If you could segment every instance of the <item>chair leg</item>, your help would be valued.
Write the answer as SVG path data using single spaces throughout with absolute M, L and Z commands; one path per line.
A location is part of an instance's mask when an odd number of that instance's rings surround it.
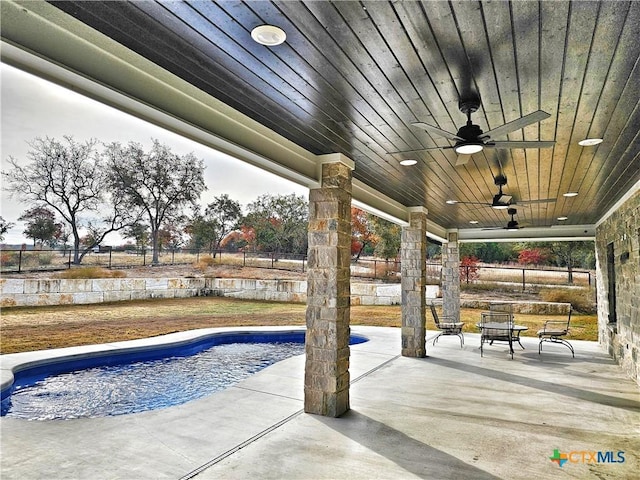
M 440 332 L 439 334 L 438 332 L 438 336 L 437 334 L 433 341 L 433 343 L 434 347 L 438 339 L 442 334 L 442 332 Z
M 546 341 L 546 342 L 562 344 L 563 345 L 570 349 L 573 358 L 575 358 L 575 354 L 573 346 L 566 340 L 561 338 L 555 337 L 545 338 L 541 337 L 539 344 L 539 354 L 541 354 L 542 348 L 542 343 Z
M 463 348 L 464 342 L 464 338 L 462 333 L 458 333 L 460 334 L 456 334 L 460 337 L 461 344 L 461 348 Z

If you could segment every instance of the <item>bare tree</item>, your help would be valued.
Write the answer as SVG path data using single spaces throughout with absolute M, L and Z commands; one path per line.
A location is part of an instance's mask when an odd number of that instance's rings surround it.
M 108 178 L 107 185 L 128 207 L 132 211 L 138 211 L 147 217 L 150 228 L 153 251 L 153 263 L 158 264 L 159 247 L 158 240 L 160 229 L 172 220 L 179 218 L 186 206 L 195 206 L 201 194 L 205 190 L 203 161 L 196 158 L 192 153 L 182 156 L 172 153 L 169 147 L 154 140 L 150 152 L 145 152 L 140 144 L 131 141 L 126 147 L 116 142 L 108 145 L 105 154 L 107 165 Z
M 101 225 L 98 237 L 100 242 L 108 233 L 120 230 L 133 222 L 130 210 L 124 207 L 117 197 L 110 197 L 106 188 L 106 175 L 96 148 L 97 140 L 93 139 L 78 144 L 71 136 L 64 136 L 62 141 L 51 138 L 37 138 L 28 144 L 31 148 L 27 155 L 29 162 L 21 166 L 15 158 L 9 157 L 8 163 L 12 166 L 11 170 L 2 173 L 8 184 L 7 190 L 14 196 L 29 204 L 36 205 L 48 205 L 58 212 L 71 229 L 74 245 L 74 264 L 79 264 L 84 256 L 93 246 L 83 247 L 81 252 L 81 239 L 80 230 L 86 218 L 98 216 Z

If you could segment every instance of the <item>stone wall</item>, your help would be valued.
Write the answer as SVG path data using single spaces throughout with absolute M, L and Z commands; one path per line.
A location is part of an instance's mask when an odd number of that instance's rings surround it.
M 599 341 L 622 367 L 625 372 L 640 384 L 640 234 L 640 191 L 636 193 L 603 222 L 596 227 L 596 244 L 597 266 L 596 272 L 598 315 Z M 611 292 L 615 301 L 616 320 L 609 317 L 609 280 L 607 247 L 613 244 L 613 269 L 615 276 L 615 292 Z
M 223 279 L 215 278 L 179 278 L 169 279 L 147 278 L 120 278 L 116 279 L 71 280 L 61 279 L 40 280 L 36 279 L 0 279 L 0 307 L 17 306 L 55 305 L 74 304 L 87 304 L 129 300 L 159 298 L 178 298 L 198 296 L 221 296 L 246 299 L 306 303 L 307 295 L 307 282 L 290 280 Z M 384 284 L 356 283 L 351 285 L 351 305 L 398 305 L 401 300 L 400 284 Z M 436 298 L 439 294 L 439 286 L 427 286 L 427 298 Z

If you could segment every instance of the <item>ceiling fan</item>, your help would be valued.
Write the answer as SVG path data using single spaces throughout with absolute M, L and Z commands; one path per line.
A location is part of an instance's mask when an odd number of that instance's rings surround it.
M 455 134 L 425 123 L 419 122 L 412 123 L 411 125 L 421 128 L 434 135 L 446 138 L 455 142 L 454 146 L 436 147 L 413 151 L 419 151 L 435 149 L 454 149 L 459 156 L 455 166 L 467 164 L 471 155 L 479 152 L 486 148 L 500 149 L 523 148 L 549 148 L 555 145 L 555 141 L 496 141 L 491 138 L 502 136 L 548 118 L 550 114 L 539 110 L 486 132 L 482 131 L 479 126 L 472 123 L 470 115 L 479 109 L 480 101 L 478 97 L 465 100 L 460 100 L 459 105 L 460 111 L 467 116 L 467 123 L 458 130 Z M 410 153 L 408 152 L 395 152 L 399 153 Z
M 525 227 L 519 225 L 518 221 L 514 218 L 517 213 L 517 208 L 508 208 L 507 213 L 511 216 L 511 220 L 509 221 L 505 227 L 499 227 L 485 228 L 482 230 L 491 230 L 504 229 L 508 231 L 516 231 Z
M 447 200 L 446 203 L 451 205 L 458 204 L 489 206 L 495 209 L 507 209 L 512 206 L 518 204 L 552 203 L 557 201 L 551 198 L 534 200 L 526 200 L 518 202 L 514 201 L 512 196 L 504 194 L 502 189 L 507 183 L 506 175 L 500 174 L 494 178 L 494 184 L 499 187 L 498 194 L 494 195 L 490 203 L 484 202 L 461 202 L 454 200 Z

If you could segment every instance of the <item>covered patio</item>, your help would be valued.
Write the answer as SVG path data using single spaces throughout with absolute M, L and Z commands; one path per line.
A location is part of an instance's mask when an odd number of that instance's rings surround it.
M 546 478 L 560 467 L 548 459 L 555 452 L 628 451 L 622 464 L 569 462 L 578 479 L 590 474 L 625 478 L 637 469 L 638 381 L 640 370 L 640 283 L 640 45 L 637 41 L 640 12 L 639 2 L 49 2 L 2 1 L 2 61 L 55 82 L 310 188 L 309 256 L 306 360 L 304 394 L 300 394 L 299 372 L 291 379 L 292 399 L 272 398 L 290 404 L 274 419 L 262 404 L 188 411 L 193 417 L 177 442 L 165 441 L 186 418 L 162 422 L 160 436 L 137 424 L 140 417 L 113 420 L 134 429 L 121 437 L 105 418 L 106 440 L 102 447 L 50 442 L 45 447 L 67 446 L 75 458 L 110 458 L 126 438 L 124 469 L 109 476 L 129 476 L 150 436 L 161 455 L 155 474 L 182 475 L 231 449 L 235 452 L 202 472 L 202 476 L 337 477 Z M 476 241 L 595 240 L 600 347 L 591 343 L 576 347 L 576 360 L 552 353 L 540 356 L 532 345 L 512 362 L 489 353 L 480 361 L 472 338 L 462 350 L 442 342 L 427 351 L 425 320 L 425 256 L 427 236 L 443 243 L 443 302 L 447 315 L 459 312 L 459 243 Z M 402 330 L 386 334 L 381 342 L 348 350 L 350 205 L 354 204 L 402 225 Z M 6 440 L 11 423 L 3 421 L 3 465 L 6 447 L 23 457 L 44 428 L 63 434 L 74 425 L 22 425 Z M 212 433 L 221 414 L 230 433 L 254 414 L 261 426 L 216 449 Z M 283 44 L 264 45 L 251 38 L 255 26 L 278 26 L 287 36 Z M 175 447 L 182 443 L 199 455 L 195 461 Z M 467 134 L 464 126 L 493 135 Z M 258 434 L 284 421 L 266 436 Z
M 551 346 L 539 356 L 536 339 L 527 336 L 512 362 L 504 344 L 485 348 L 484 358 L 480 356 L 478 334 L 466 334 L 463 350 L 456 338 L 442 338 L 426 358 L 409 358 L 398 355 L 399 329 L 355 326 L 353 332 L 370 337 L 370 341 L 351 347 L 351 411 L 337 419 L 303 413 L 304 356 L 295 357 L 272 366 L 229 389 L 187 404 L 154 411 L 114 417 L 47 422 L 2 418 L 2 478 L 113 478 L 282 479 L 387 478 L 487 479 L 610 478 L 633 478 L 640 467 L 640 397 L 636 386 L 595 342 L 574 341 L 576 359 L 561 346 Z M 568 460 L 561 465 L 551 460 L 556 450 Z M 437 332 L 427 331 L 428 339 Z

